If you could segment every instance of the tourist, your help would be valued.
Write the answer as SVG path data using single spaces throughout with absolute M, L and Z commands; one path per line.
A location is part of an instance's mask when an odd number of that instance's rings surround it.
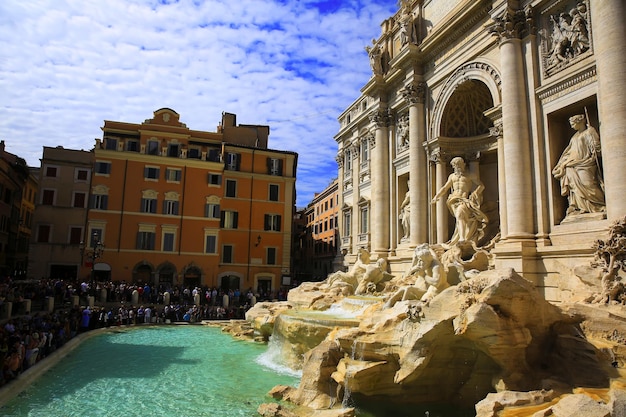
M 144 309 L 144 323 L 151 323 L 152 310 L 149 306 Z
M 137 309 L 136 316 L 136 323 L 143 323 L 144 321 L 145 310 L 143 305 L 142 305 Z
M 87 331 L 89 328 L 91 316 L 92 313 L 88 305 L 81 313 L 82 317 L 80 328 L 80 333 Z

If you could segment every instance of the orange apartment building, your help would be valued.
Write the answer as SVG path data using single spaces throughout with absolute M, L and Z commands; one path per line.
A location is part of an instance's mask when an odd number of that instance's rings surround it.
M 179 114 L 167 107 L 154 111 L 154 116 L 140 124 L 111 121 L 104 121 L 103 138 L 96 141 L 88 218 L 85 230 L 85 258 L 82 263 L 81 277 L 93 276 L 97 279 L 132 282 L 248 289 L 274 292 L 282 285 L 290 285 L 291 224 L 294 210 L 297 153 L 268 149 L 269 126 L 237 125 L 235 114 L 224 113 L 216 133 L 192 130 L 179 120 Z M 100 243 L 105 249 L 93 256 Z
M 339 210 L 338 205 L 338 181 L 336 177 L 323 191 L 317 193 L 304 211 L 307 224 L 306 242 L 304 245 L 305 257 L 304 273 L 310 280 L 317 281 L 325 279 L 329 273 L 333 272 L 338 268 L 335 264 L 338 255 L 337 251 L 338 229 L 337 223 Z

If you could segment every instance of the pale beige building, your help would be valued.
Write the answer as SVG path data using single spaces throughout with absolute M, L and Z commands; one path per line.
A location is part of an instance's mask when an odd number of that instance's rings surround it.
M 567 274 L 593 257 L 593 240 L 605 233 L 613 221 L 626 215 L 626 181 L 622 180 L 626 164 L 626 36 L 624 26 L 626 6 L 622 0 L 535 0 L 531 1 L 479 0 L 402 0 L 398 12 L 382 23 L 382 34 L 367 47 L 373 74 L 357 99 L 339 117 L 340 129 L 335 138 L 338 144 L 340 211 L 339 230 L 342 250 L 348 262 L 354 261 L 358 247 L 367 247 L 375 257 L 389 258 L 392 271 L 401 271 L 410 260 L 412 249 L 419 243 L 444 243 L 454 239 L 456 222 L 446 204 L 446 197 L 432 202 L 438 190 L 446 187 L 453 157 L 463 157 L 470 177 L 484 185 L 480 208 L 488 220 L 475 243 L 492 251 L 496 267 L 511 266 L 535 283 L 551 301 L 568 299 Z
M 39 171 L 39 190 L 36 197 L 32 226 L 32 233 L 29 254 L 28 276 L 33 278 L 76 279 L 82 259 L 81 247 L 86 223 L 93 161 L 93 152 L 68 149 L 60 147 L 43 147 L 43 154 Z

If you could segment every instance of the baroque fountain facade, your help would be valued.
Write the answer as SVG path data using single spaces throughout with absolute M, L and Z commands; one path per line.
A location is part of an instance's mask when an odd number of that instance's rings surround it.
M 290 291 L 287 303 L 257 304 L 246 316 L 259 333 L 280 341 L 292 365 L 304 371 L 299 388 L 283 389 L 281 397 L 312 410 L 339 410 L 336 415 L 350 415 L 340 404 L 348 391 L 351 395 L 413 403 L 443 402 L 474 406 L 478 416 L 495 416 L 508 406 L 539 406 L 538 415 L 626 415 L 626 405 L 620 369 L 625 365 L 626 313 L 620 272 L 625 265 L 626 165 L 626 30 L 626 5 L 620 0 L 465 0 L 401 0 L 397 13 L 381 23 L 382 34 L 367 47 L 373 74 L 359 98 L 339 116 L 338 149 L 341 253 L 337 256 L 337 271 L 320 283 L 305 283 Z

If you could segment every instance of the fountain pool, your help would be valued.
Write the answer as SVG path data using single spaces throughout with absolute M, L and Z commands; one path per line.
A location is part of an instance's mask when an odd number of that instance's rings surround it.
M 88 339 L 18 396 L 7 402 L 0 410 L 1 416 L 53 416 L 156 416 L 160 415 L 197 417 L 204 416 L 218 417 L 255 416 L 259 404 L 272 401 L 267 395 L 268 391 L 277 384 L 298 385 L 298 374 L 285 368 L 271 368 L 268 362 L 262 362 L 267 346 L 233 339 L 218 328 L 203 326 L 160 326 L 125 329 L 104 333 Z
M 0 415 L 7 417 L 55 417 L 154 416 L 215 417 L 258 416 L 256 410 L 261 403 L 272 401 L 266 393 L 277 384 L 298 386 L 300 374 L 272 362 L 272 351 L 265 345 L 236 340 L 218 328 L 203 326 L 161 326 L 157 327 L 120 328 L 89 338 L 19 395 L 0 407 Z M 474 415 L 448 408 L 403 406 L 375 401 L 357 401 L 357 417 L 363 417 L 398 416 L 460 417 Z

